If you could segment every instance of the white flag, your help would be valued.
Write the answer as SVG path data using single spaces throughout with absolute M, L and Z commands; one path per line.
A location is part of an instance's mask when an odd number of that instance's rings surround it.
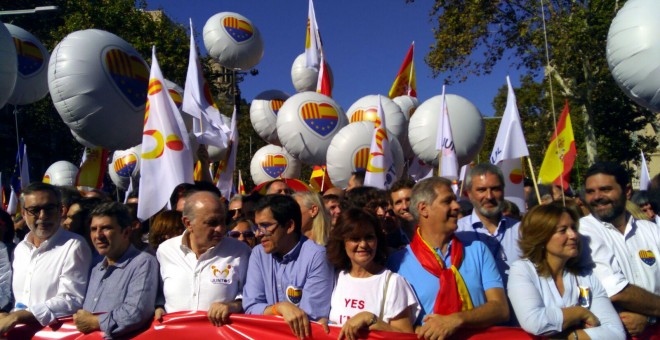
M 156 57 L 155 46 L 152 53 L 152 63 L 149 81 L 142 145 L 139 192 L 138 218 L 143 221 L 149 218 L 165 207 L 174 188 L 181 183 L 193 183 L 193 160 L 189 145 L 183 120 L 165 85 L 164 79 Z
M 502 171 L 505 182 L 504 198 L 516 204 L 521 212 L 523 214 L 526 210 L 526 206 L 524 198 L 524 178 L 522 170 L 522 158 L 517 158 L 515 159 L 508 159 L 499 163 L 498 166 Z
M 458 180 L 458 163 L 455 148 L 445 96 L 445 87 L 443 84 L 440 119 L 438 121 L 436 144 L 436 149 L 441 155 L 440 161 L 439 176 L 444 177 L 450 180 Z
M 196 137 L 199 144 L 212 145 L 221 148 L 226 148 L 228 143 L 228 137 L 229 129 L 220 117 L 220 113 L 215 106 L 207 83 L 203 76 L 194 39 L 192 21 L 190 21 L 191 30 L 189 62 L 185 85 L 182 110 L 193 117 L 193 132 Z
M 417 182 L 423 179 L 433 177 L 433 167 L 425 163 L 416 156 L 414 156 L 410 163 L 408 170 L 408 174 L 413 180 Z
M 364 186 L 370 186 L 385 190 L 389 189 L 396 179 L 396 176 L 392 153 L 389 144 L 388 135 L 385 118 L 382 107 L 380 95 L 378 97 L 378 104 L 377 119 L 373 134 L 364 182 Z
M 651 181 L 648 169 L 643 151 L 641 153 L 641 160 L 640 179 L 639 190 L 648 190 Z
M 516 102 L 516 98 L 508 76 L 507 75 L 508 92 L 507 103 L 505 111 L 503 115 L 494 146 L 490 159 L 491 163 L 496 165 L 503 160 L 519 158 L 528 156 L 529 152 L 526 144 L 518 111 Z
M 308 19 L 307 25 L 306 40 L 305 49 L 306 61 L 305 68 L 311 68 L 319 70 L 320 60 L 320 54 L 321 44 L 319 32 L 314 9 L 313 0 L 309 0 Z
M 217 186 L 221 193 L 225 198 L 230 199 L 233 187 L 233 176 L 235 168 L 237 148 L 239 139 L 238 135 L 237 120 L 237 108 L 234 106 L 231 123 L 231 130 L 229 140 L 229 150 L 227 156 L 223 161 L 224 165 L 223 169 L 218 169 L 220 172 L 219 178 Z

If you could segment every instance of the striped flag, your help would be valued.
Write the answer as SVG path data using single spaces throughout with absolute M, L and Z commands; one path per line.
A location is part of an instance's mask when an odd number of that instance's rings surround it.
M 99 189 L 103 186 L 103 181 L 106 173 L 109 151 L 101 147 L 97 147 L 93 148 L 85 148 L 84 152 L 83 161 L 76 176 L 75 185 L 81 187 L 85 187 Z
M 413 56 L 414 54 L 414 43 L 413 41 L 409 49 L 389 92 L 389 98 L 394 98 L 399 96 L 406 95 L 413 97 L 417 97 L 416 88 L 416 79 Z
M 241 172 L 239 169 L 238 174 L 238 188 L 237 192 L 241 195 L 245 195 L 246 193 L 244 184 L 242 179 Z
M 568 188 L 570 181 L 570 175 L 576 156 L 576 149 L 574 136 L 569 111 L 568 101 L 566 100 L 564 108 L 557 124 L 556 130 L 545 153 L 544 159 L 539 172 L 539 181 L 543 184 L 548 184 L 552 183 L 564 188 Z
M 378 99 L 378 117 L 380 124 L 375 124 L 373 135 L 370 148 L 364 182 L 364 186 L 370 186 L 385 190 L 389 189 L 396 179 L 395 168 L 392 153 L 389 145 L 388 134 L 386 127 L 385 115 L 383 113 L 381 100 L 379 94 Z
M 309 0 L 308 15 L 305 46 L 306 64 L 305 63 L 306 68 L 319 69 L 321 62 L 321 41 L 314 9 L 313 0 Z
M 650 186 L 651 179 L 650 178 L 649 172 L 643 151 L 641 153 L 641 163 L 640 176 L 639 174 L 640 179 L 639 190 L 648 190 Z
M 333 187 L 334 187 L 328 175 L 326 166 L 322 166 L 315 165 L 313 168 L 310 179 L 310 187 L 318 192 L 323 192 Z

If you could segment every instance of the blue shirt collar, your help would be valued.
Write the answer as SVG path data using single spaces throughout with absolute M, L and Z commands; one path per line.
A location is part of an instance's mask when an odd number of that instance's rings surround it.
M 124 253 L 120 258 L 120 259 L 116 261 L 113 267 L 122 268 L 126 267 L 130 261 L 140 253 L 141 252 L 131 244 L 130 244 L 126 251 Z M 105 257 L 103 261 L 103 265 L 99 266 L 99 270 L 103 270 L 107 269 L 108 266 L 107 261 L 107 257 Z
M 298 242 L 288 253 L 281 257 L 277 254 L 273 254 L 273 257 L 279 262 L 284 264 L 289 262 L 294 261 L 298 258 L 301 249 L 304 242 L 308 240 L 305 236 L 301 236 Z

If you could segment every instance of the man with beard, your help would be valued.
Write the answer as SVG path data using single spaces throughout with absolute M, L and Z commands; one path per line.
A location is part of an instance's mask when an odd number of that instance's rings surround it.
M 481 241 L 489 248 L 497 264 L 498 270 L 506 288 L 510 264 L 520 258 L 520 250 L 518 244 L 520 221 L 503 215 L 504 203 L 504 179 L 501 170 L 496 166 L 489 163 L 481 163 L 472 168 L 466 179 L 466 187 L 470 201 L 474 207 L 471 215 L 461 218 L 458 222 L 457 236 L 466 242 Z
M 660 315 L 660 265 L 657 261 L 657 257 L 660 253 L 660 235 L 655 224 L 648 221 L 632 218 L 626 211 L 626 195 L 631 189 L 628 172 L 620 165 L 611 163 L 596 163 L 587 170 L 585 184 L 585 199 L 591 214 L 580 219 L 580 232 L 585 238 L 585 255 L 591 255 L 590 260 L 595 264 L 594 273 L 600 280 L 608 295 L 619 312 L 621 319 L 629 334 L 643 338 L 651 334 L 659 334 L 660 328 L 655 322 Z

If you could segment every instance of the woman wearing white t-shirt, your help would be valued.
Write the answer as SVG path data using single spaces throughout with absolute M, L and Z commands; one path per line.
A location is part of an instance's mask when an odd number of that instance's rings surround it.
M 337 278 L 331 301 L 330 322 L 342 326 L 340 338 L 355 339 L 360 331 L 364 329 L 410 333 L 414 331 L 413 324 L 420 310 L 419 304 L 411 287 L 403 277 L 386 269 L 384 265 L 386 258 L 386 246 L 385 236 L 376 217 L 360 208 L 343 211 L 330 235 L 327 247 L 328 258 L 338 271 Z

